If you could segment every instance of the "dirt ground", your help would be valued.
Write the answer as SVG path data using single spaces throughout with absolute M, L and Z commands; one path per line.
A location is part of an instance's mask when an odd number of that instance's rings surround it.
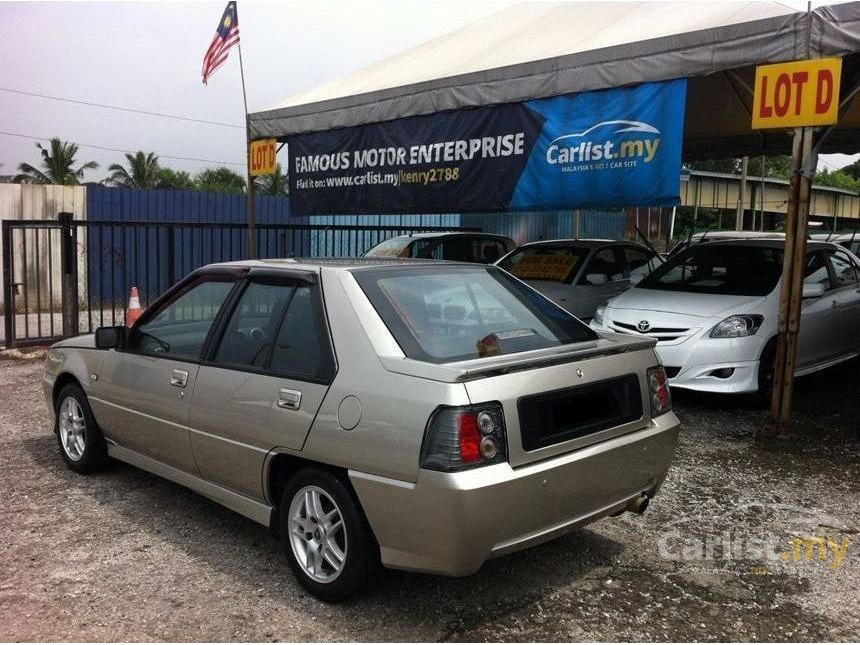
M 775 439 L 760 435 L 767 415 L 741 399 L 676 394 L 676 410 L 684 426 L 674 465 L 663 488 L 644 515 L 611 518 L 545 545 L 487 563 L 477 575 L 463 579 L 447 579 L 380 570 L 361 599 L 330 607 L 304 594 L 292 579 L 276 540 L 267 530 L 169 482 L 120 464 L 92 478 L 77 475 L 63 466 L 39 388 L 41 361 L 0 361 L 0 509 L 0 640 L 167 640 L 171 641 L 356 640 L 528 641 L 533 640 L 860 640 L 860 459 L 860 365 L 857 361 L 798 383 L 796 420 L 789 438 Z M 791 540 L 816 536 L 824 539 L 817 547 Z

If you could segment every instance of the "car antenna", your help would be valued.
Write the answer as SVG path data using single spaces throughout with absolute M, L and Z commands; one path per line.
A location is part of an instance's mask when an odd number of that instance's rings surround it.
M 661 263 L 665 263 L 666 260 L 662 257 L 650 242 L 646 236 L 642 232 L 638 226 L 636 226 L 635 229 L 639 237 L 641 237 L 644 243 L 655 256 L 660 259 Z
M 703 234 L 700 240 L 699 239 L 699 244 L 703 243 L 706 239 L 708 234 L 710 231 L 709 229 L 706 229 Z

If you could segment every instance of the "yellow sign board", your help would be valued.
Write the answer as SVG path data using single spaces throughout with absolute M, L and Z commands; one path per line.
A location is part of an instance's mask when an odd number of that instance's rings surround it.
M 752 129 L 780 128 L 836 124 L 838 115 L 842 58 L 824 58 L 817 59 L 758 66 L 756 70 L 752 122 Z
M 262 175 L 266 175 L 275 174 L 277 162 L 277 140 L 275 138 L 252 141 L 250 145 L 250 175 L 254 177 Z
M 525 257 L 512 268 L 512 274 L 523 280 L 545 280 L 564 281 L 579 258 L 575 255 L 531 255 Z

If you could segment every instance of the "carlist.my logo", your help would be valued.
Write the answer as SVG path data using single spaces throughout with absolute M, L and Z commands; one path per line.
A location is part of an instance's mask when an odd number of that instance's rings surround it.
M 627 168 L 636 166 L 641 162 L 648 164 L 655 158 L 661 142 L 660 131 L 652 125 L 642 121 L 622 120 L 607 120 L 598 123 L 580 132 L 571 133 L 560 136 L 551 141 L 547 147 L 545 157 L 547 163 L 553 166 L 561 166 L 563 171 L 590 170 L 606 168 Z

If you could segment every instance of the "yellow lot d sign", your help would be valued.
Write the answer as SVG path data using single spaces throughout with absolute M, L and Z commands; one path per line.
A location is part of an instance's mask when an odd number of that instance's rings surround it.
M 753 129 L 779 128 L 836 124 L 838 115 L 842 58 L 824 58 L 760 66 L 756 68 L 752 125 Z
M 277 156 L 277 140 L 275 138 L 252 141 L 250 145 L 250 175 L 254 176 L 274 174 L 276 170 Z

